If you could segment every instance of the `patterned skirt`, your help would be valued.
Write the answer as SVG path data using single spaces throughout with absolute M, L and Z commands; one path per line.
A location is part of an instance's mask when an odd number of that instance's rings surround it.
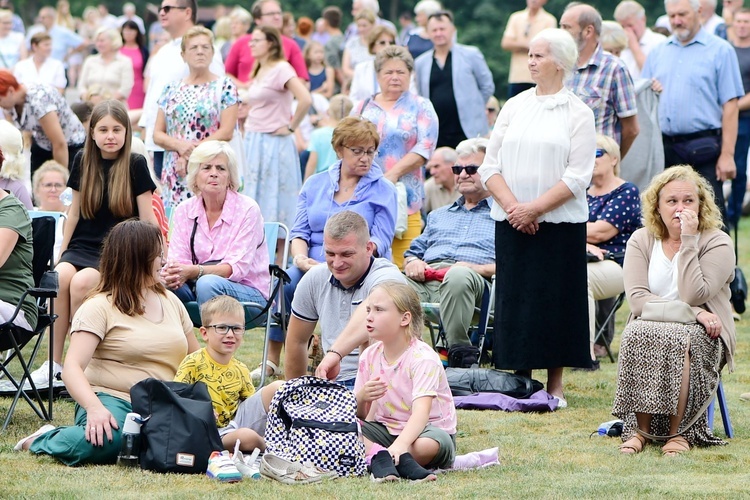
M 660 436 L 669 435 L 669 416 L 677 414 L 678 403 L 685 352 L 689 349 L 690 369 L 688 402 L 679 430 L 692 446 L 725 445 L 724 441 L 714 436 L 709 428 L 705 411 L 689 429 L 683 429 L 697 413 L 712 393 L 719 380 L 724 348 L 720 339 L 711 339 L 700 324 L 669 323 L 634 320 L 623 331 L 619 357 L 617 386 L 612 414 L 624 421 L 623 442 L 633 436 L 636 426 L 635 412 L 653 414 L 649 433 Z

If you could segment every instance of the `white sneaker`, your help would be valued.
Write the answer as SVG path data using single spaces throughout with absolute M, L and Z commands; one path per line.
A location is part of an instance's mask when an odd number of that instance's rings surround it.
M 49 387 L 49 361 L 45 361 L 42 365 L 31 373 L 31 378 L 37 388 L 44 387 Z M 62 366 L 56 362 L 53 362 L 53 379 L 59 379 L 62 370 Z
M 260 449 L 256 448 L 250 456 L 245 457 L 241 451 L 236 446 L 232 459 L 239 472 L 245 477 L 255 479 L 261 479 L 260 468 L 260 461 L 258 458 L 260 454 Z

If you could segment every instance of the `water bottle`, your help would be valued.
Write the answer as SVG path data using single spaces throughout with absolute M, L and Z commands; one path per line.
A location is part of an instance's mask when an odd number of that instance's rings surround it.
M 623 422 L 620 420 L 613 420 L 600 424 L 597 432 L 599 436 L 604 436 L 615 437 L 621 435 L 622 431 Z
M 142 420 L 140 415 L 136 413 L 128 413 L 123 426 L 123 430 L 121 438 L 121 449 L 117 459 L 117 465 L 128 467 L 138 467 L 139 463 L 140 445 L 140 433 Z
M 72 193 L 72 188 L 68 187 L 61 193 L 60 197 L 59 197 L 64 206 L 69 207 L 72 203 L 73 196 Z

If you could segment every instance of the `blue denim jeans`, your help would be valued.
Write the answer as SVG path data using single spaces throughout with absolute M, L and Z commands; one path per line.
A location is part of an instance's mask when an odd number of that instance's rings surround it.
M 182 302 L 197 301 L 199 306 L 215 296 L 222 295 L 227 295 L 235 298 L 241 302 L 255 302 L 261 304 L 265 304 L 266 300 L 260 292 L 254 288 L 234 282 L 220 276 L 208 274 L 201 277 L 196 283 L 196 294 L 185 284 L 174 292 Z
M 732 181 L 732 186 L 730 195 L 727 202 L 727 213 L 728 221 L 736 225 L 741 217 L 742 211 L 742 204 L 746 190 L 747 178 L 747 170 L 748 150 L 750 146 L 750 117 L 743 117 L 738 120 L 738 134 L 735 149 L 735 153 L 734 157 L 737 171 L 736 176 Z

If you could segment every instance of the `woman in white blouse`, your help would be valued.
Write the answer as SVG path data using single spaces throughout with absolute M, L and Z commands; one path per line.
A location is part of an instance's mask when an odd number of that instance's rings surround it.
M 35 84 L 45 84 L 53 86 L 63 93 L 67 85 L 63 63 L 50 57 L 52 47 L 51 36 L 46 32 L 34 33 L 30 40 L 31 56 L 18 62 L 13 69 L 13 74 L 19 83 L 24 85 Z
M 100 85 L 103 90 L 109 91 L 113 99 L 126 101 L 130 94 L 134 83 L 134 74 L 132 62 L 127 56 L 118 53 L 123 44 L 121 35 L 118 30 L 109 28 L 100 28 L 94 38 L 95 46 L 98 54 L 88 56 L 84 62 L 78 82 L 78 89 L 82 96 L 86 96 L 89 88 L 95 85 Z
M 556 398 L 559 408 L 567 407 L 562 384 L 563 367 L 589 367 L 591 363 L 588 344 L 587 279 L 585 247 L 588 212 L 586 193 L 594 167 L 596 140 L 593 112 L 562 83 L 572 70 L 578 55 L 574 39 L 564 30 L 548 29 L 538 34 L 530 43 L 528 67 L 537 86 L 509 100 L 502 109 L 491 135 L 485 160 L 480 169 L 481 179 L 495 200 L 491 213 L 496 222 L 497 280 L 502 284 L 497 293 L 493 351 L 495 367 L 529 373 L 534 369 L 548 369 L 547 391 Z

